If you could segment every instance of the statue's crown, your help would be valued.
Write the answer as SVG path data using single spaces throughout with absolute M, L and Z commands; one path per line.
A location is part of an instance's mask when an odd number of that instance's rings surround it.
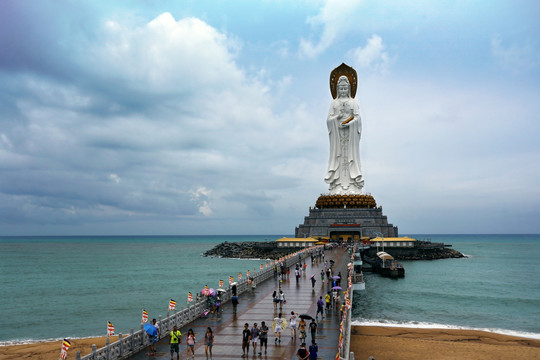
M 349 86 L 350 86 L 350 83 L 347 77 L 348 76 L 342 75 L 339 79 L 337 84 L 338 86 L 341 85 L 345 84 Z

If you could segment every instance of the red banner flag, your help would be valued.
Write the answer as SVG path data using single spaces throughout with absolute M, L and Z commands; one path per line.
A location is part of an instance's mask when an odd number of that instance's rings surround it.
M 193 301 L 193 296 L 191 292 L 188 292 L 188 303 Z
M 113 336 L 115 331 L 114 325 L 109 321 L 107 324 L 107 336 Z
M 148 320 L 148 312 L 145 310 L 143 310 L 142 313 L 142 323 L 146 323 Z
M 242 274 L 240 273 L 238 273 L 238 279 L 241 280 L 242 276 Z
M 66 359 L 67 357 L 67 351 L 71 346 L 70 340 L 64 339 L 62 344 L 61 353 L 61 357 L 62 359 Z
M 234 280 L 233 276 L 230 276 L 229 279 L 229 285 L 231 285 L 234 281 Z
M 172 299 L 170 299 L 168 310 L 168 311 L 175 310 L 176 306 L 176 301 Z
M 219 288 L 222 288 L 224 283 L 224 281 L 223 280 L 219 280 Z

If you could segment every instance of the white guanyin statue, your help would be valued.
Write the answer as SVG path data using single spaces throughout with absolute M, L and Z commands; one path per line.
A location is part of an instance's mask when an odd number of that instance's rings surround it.
M 331 89 L 334 99 L 331 103 L 327 120 L 330 143 L 330 153 L 328 167 L 325 180 L 329 185 L 330 195 L 338 195 L 361 194 L 364 182 L 360 168 L 359 144 L 361 135 L 361 121 L 358 105 L 354 99 L 356 91 L 356 71 L 343 64 L 332 72 L 330 80 Z M 351 96 L 351 83 L 350 78 L 354 81 L 354 90 Z M 339 75 L 345 72 L 346 75 Z

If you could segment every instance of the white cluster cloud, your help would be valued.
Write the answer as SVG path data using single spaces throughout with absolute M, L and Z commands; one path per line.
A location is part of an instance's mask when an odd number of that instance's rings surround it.
M 354 62 L 361 68 L 367 69 L 373 72 L 381 74 L 385 74 L 388 72 L 391 61 L 390 55 L 385 50 L 385 46 L 380 36 L 373 34 L 367 41 L 366 47 L 358 47 L 350 51 L 349 53 Z
M 289 158 L 307 156 L 293 150 L 298 133 L 281 134 L 275 130 L 291 122 L 290 112 L 276 113 L 271 106 L 274 100 L 260 73 L 249 76 L 234 62 L 239 43 L 197 18 L 174 19 L 171 14 L 165 13 L 144 25 L 127 25 L 111 21 L 105 22 L 102 37 L 81 47 L 74 45 L 78 70 L 76 82 L 62 82 L 43 77 L 26 77 L 24 83 L 25 94 L 18 99 L 19 129 L 10 126 L 0 139 L 5 165 L 11 162 L 17 164 L 5 173 L 4 193 L 24 194 L 10 207 L 5 207 L 3 212 L 13 212 L 13 206 L 23 210 L 30 219 L 38 208 L 48 213 L 49 221 L 90 223 L 99 218 L 128 216 L 143 219 L 192 218 L 200 215 L 209 218 L 266 214 L 274 207 L 265 199 L 261 206 L 250 204 L 252 194 L 260 193 L 262 184 L 281 183 L 292 175 L 272 171 L 283 151 L 295 154 Z M 231 201 L 244 205 L 230 207 Z M 286 77 L 277 87 L 289 82 Z M 30 167 L 35 173 L 27 176 Z M 16 181 L 25 176 L 26 182 Z M 281 152 L 271 151 L 278 146 Z
M 300 39 L 300 55 L 310 58 L 318 56 L 334 43 L 334 41 L 348 32 L 355 24 L 358 20 L 356 14 L 362 5 L 362 1 L 352 0 L 328 0 L 321 9 L 319 14 L 308 19 L 308 23 L 315 27 L 322 26 L 322 33 L 318 42 L 307 39 Z
M 367 188 L 400 230 L 455 232 L 453 225 L 463 219 L 462 231 L 491 232 L 490 224 L 505 224 L 503 213 L 515 213 L 524 232 L 533 231 L 540 197 L 535 183 L 538 173 L 537 120 L 540 110 L 537 99 L 538 52 L 531 34 L 536 24 L 509 17 L 469 2 L 438 4 L 406 0 L 389 4 L 351 0 L 330 0 L 277 9 L 252 2 L 241 6 L 264 13 L 263 20 L 280 28 L 254 28 L 252 20 L 227 9 L 223 14 L 203 3 L 189 10 L 181 4 L 126 8 L 116 3 L 69 8 L 51 4 L 50 10 L 30 2 L 13 2 L 14 11 L 0 12 L 0 79 L 0 234 L 212 233 L 291 233 L 319 194 L 328 190 L 323 178 L 328 158 L 328 140 L 325 121 L 330 99 L 327 80 L 331 69 L 344 61 L 359 70 L 357 98 L 364 122 L 360 154 Z M 474 216 L 465 219 L 463 206 L 475 209 Z M 509 72 L 485 65 L 490 59 Z M 489 46 L 479 46 L 500 30 Z

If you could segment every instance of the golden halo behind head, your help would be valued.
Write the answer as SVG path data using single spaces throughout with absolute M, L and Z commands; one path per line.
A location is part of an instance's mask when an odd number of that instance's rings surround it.
M 337 83 L 340 77 L 341 76 L 345 76 L 348 78 L 351 88 L 351 97 L 355 98 L 356 93 L 357 89 L 357 72 L 353 68 L 349 66 L 344 63 L 332 70 L 330 77 L 330 87 L 331 93 L 333 98 L 336 99 L 337 95 Z

